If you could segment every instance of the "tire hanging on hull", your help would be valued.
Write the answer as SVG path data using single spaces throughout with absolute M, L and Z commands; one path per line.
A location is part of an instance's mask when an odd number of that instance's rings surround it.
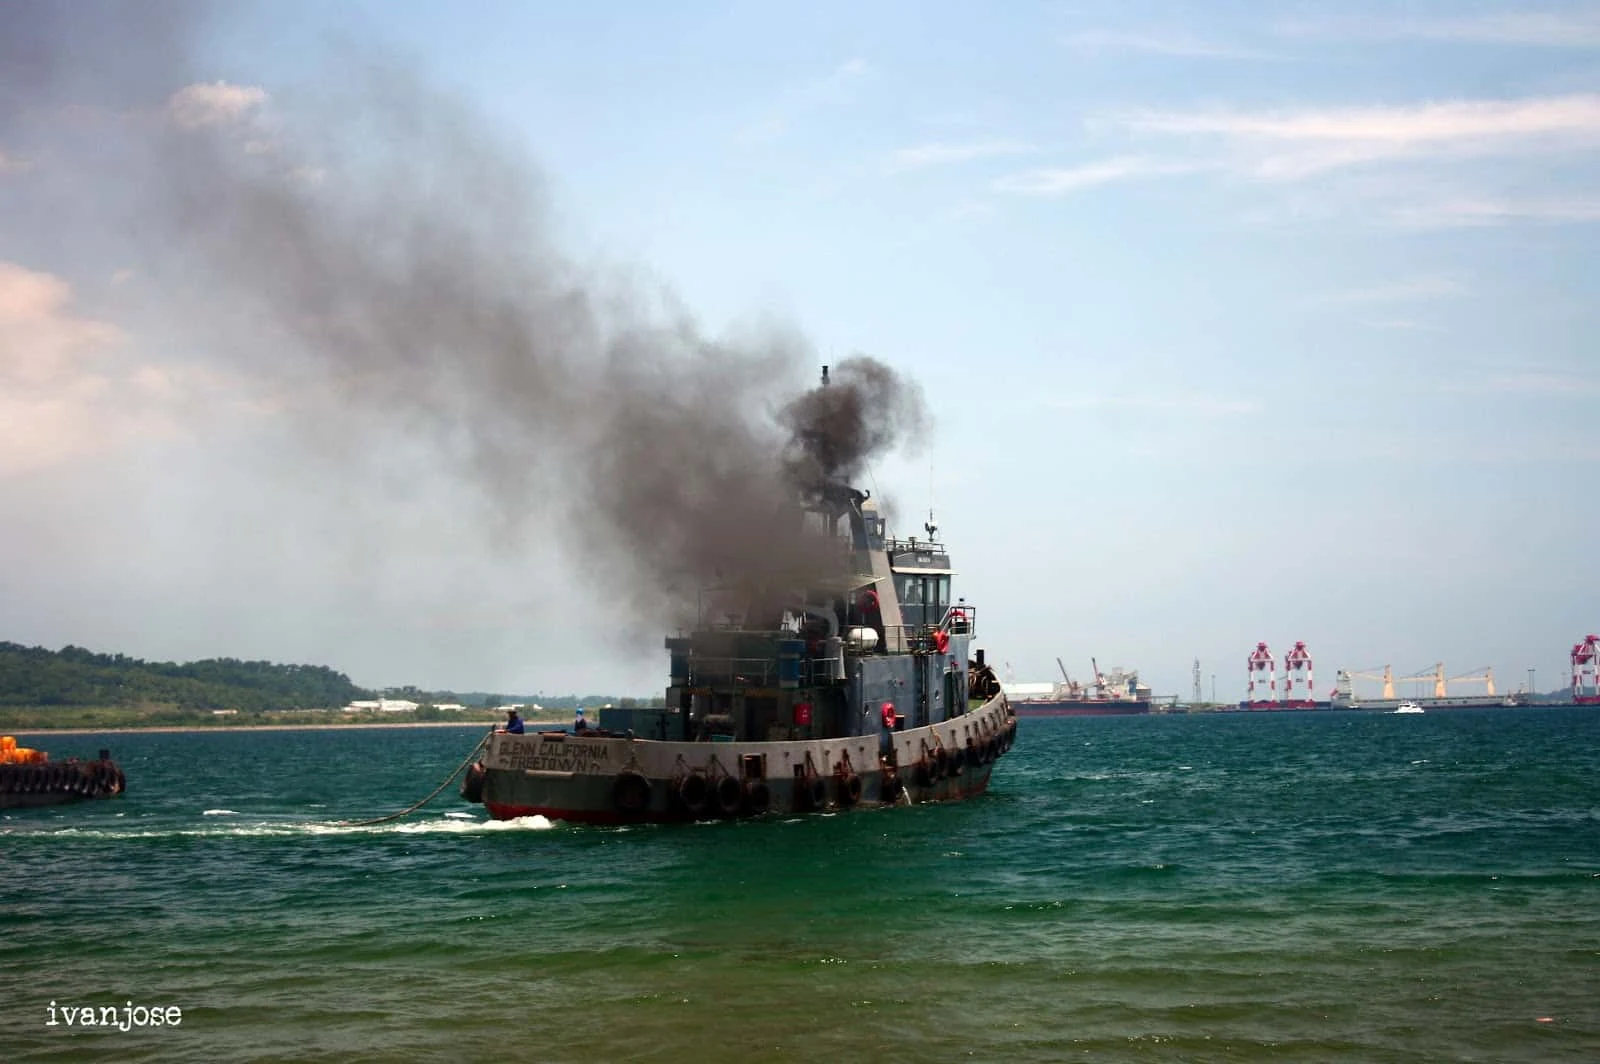
M 649 810 L 651 791 L 649 780 L 642 774 L 635 771 L 626 771 L 618 774 L 613 783 L 611 796 L 613 804 L 618 811 L 629 816 L 638 816 Z

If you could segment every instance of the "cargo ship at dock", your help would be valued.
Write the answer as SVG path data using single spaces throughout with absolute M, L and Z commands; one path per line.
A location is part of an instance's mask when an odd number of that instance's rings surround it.
M 1392 712 L 1404 705 L 1416 706 L 1425 712 L 1465 709 L 1514 708 L 1528 704 L 1526 693 L 1497 693 L 1492 666 L 1454 677 L 1446 677 L 1444 663 L 1436 663 L 1434 667 L 1409 676 L 1395 678 L 1391 666 L 1384 666 L 1382 672 L 1339 670 L 1331 709 Z M 1359 679 L 1382 682 L 1382 692 L 1379 697 L 1365 698 L 1354 692 L 1354 681 Z M 1432 695 L 1397 696 L 1396 683 L 1425 684 L 1431 686 Z M 1485 688 L 1484 693 L 1450 694 L 1449 683 L 1480 682 Z
M 1152 706 L 1152 692 L 1148 686 L 1140 684 L 1137 672 L 1113 667 L 1109 673 L 1101 673 L 1095 659 L 1091 658 L 1095 681 L 1086 685 L 1072 679 L 1059 658 L 1056 659 L 1063 679 L 1052 683 L 1007 683 L 1002 687 L 1017 716 L 1097 716 L 1149 714 Z

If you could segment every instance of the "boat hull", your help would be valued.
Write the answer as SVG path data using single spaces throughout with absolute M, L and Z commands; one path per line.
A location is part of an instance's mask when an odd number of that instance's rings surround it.
M 1242 712 L 1283 712 L 1306 711 L 1325 711 L 1337 708 L 1332 701 L 1260 702 L 1240 701 L 1236 708 Z
M 595 736 L 560 732 L 491 735 L 481 762 L 472 768 L 462 794 L 480 800 L 492 817 L 501 820 L 537 815 L 556 820 L 593 824 L 647 823 L 836 811 L 855 807 L 957 800 L 985 793 L 993 763 L 1009 749 L 1015 733 L 1014 717 L 1001 697 L 963 715 L 919 728 L 840 738 L 790 741 L 673 742 L 612 735 Z
M 50 806 L 111 797 L 121 794 L 125 787 L 125 779 L 120 769 L 110 759 L 85 762 L 73 761 L 57 763 L 23 764 L 0 764 L 0 809 L 11 809 Z
M 1346 710 L 1392 712 L 1398 710 L 1402 705 L 1413 704 L 1425 712 L 1465 709 L 1504 708 L 1523 708 L 1523 702 L 1516 697 L 1480 695 L 1437 698 L 1422 697 L 1410 699 L 1376 699 L 1345 702 L 1341 700 L 1334 703 L 1333 708 Z

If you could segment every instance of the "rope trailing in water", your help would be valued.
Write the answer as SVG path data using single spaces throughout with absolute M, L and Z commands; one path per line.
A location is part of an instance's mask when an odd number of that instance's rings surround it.
M 405 817 L 425 806 L 441 793 L 478 755 L 494 732 L 492 731 L 483 737 L 468 755 L 437 788 L 424 798 L 402 811 L 378 818 L 353 822 L 349 821 L 338 821 L 340 826 L 358 827 L 371 826 L 388 822 Z

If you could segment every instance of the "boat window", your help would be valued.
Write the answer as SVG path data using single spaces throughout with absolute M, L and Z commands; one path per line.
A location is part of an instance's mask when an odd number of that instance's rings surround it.
M 920 606 L 923 602 L 923 580 L 920 576 L 901 575 L 897 576 L 898 594 L 902 606 Z

